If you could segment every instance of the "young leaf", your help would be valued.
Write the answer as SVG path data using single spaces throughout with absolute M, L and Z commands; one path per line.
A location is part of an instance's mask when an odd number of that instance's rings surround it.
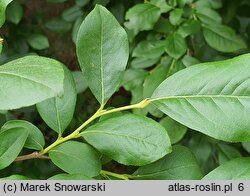
M 232 160 L 225 163 L 213 170 L 204 177 L 203 180 L 249 180 L 250 178 L 250 158 L 242 157 L 241 158 L 237 158 Z
M 48 48 L 49 46 L 49 42 L 47 37 L 41 34 L 34 34 L 30 35 L 27 39 L 28 44 L 34 49 L 38 50 L 42 50 Z
M 145 40 L 141 42 L 140 42 L 134 50 L 132 56 L 135 57 L 140 57 L 144 58 L 151 59 L 159 58 L 164 52 L 165 41 L 161 40 L 153 40 L 147 41 L 149 40 Z
M 150 3 L 160 8 L 161 12 L 161 13 L 165 13 L 171 10 L 173 8 L 167 4 L 166 0 L 150 0 Z
M 171 144 L 174 144 L 178 142 L 183 138 L 187 131 L 187 127 L 186 127 L 179 123 L 168 117 L 165 117 L 159 122 L 166 130 L 170 138 Z
M 74 71 L 72 72 L 71 72 L 73 76 L 75 82 L 77 94 L 79 94 L 85 91 L 88 87 L 86 80 L 82 72 L 80 71 Z
M 93 178 L 91 178 L 82 174 L 58 174 L 56 175 L 51 177 L 47 180 L 93 180 Z
M 186 51 L 187 50 L 187 46 L 184 38 L 180 35 L 176 33 L 172 33 L 174 34 L 169 35 L 166 40 L 165 47 L 166 52 L 172 57 L 176 59 L 180 58 Z
M 179 34 L 183 37 L 185 38 L 186 37 L 190 35 L 192 35 L 199 31 L 201 26 L 199 21 L 195 20 L 188 20 L 188 21 L 182 24 L 179 28 L 177 32 Z
M 76 43 L 77 49 L 77 54 L 79 62 L 87 81 L 90 88 L 97 99 L 101 104 L 105 104 L 107 101 L 117 89 L 121 81 L 121 76 L 126 66 L 128 59 L 129 52 L 127 36 L 125 31 L 120 25 L 111 13 L 105 8 L 99 5 L 96 5 L 95 9 L 86 17 L 81 26 L 79 30 Z
M 21 5 L 18 1 L 14 1 L 10 3 L 6 10 L 6 20 L 11 22 L 15 24 L 18 24 L 21 20 L 23 16 L 24 10 L 23 12 L 23 7 Z
M 180 23 L 182 15 L 183 15 L 183 9 L 179 8 L 177 8 L 170 12 L 169 20 L 172 25 L 178 25 Z
M 144 180 L 144 179 L 151 180 L 198 180 L 202 178 L 202 173 L 195 158 L 195 157 L 189 149 L 183 146 L 173 146 L 173 152 L 167 155 L 161 159 L 153 163 L 141 167 L 137 170 L 135 172 L 133 175 L 135 179 L 139 179 Z
M 0 143 L 0 169 L 2 169 L 10 165 L 16 158 L 20 152 L 23 147 L 28 136 L 28 132 L 26 129 L 18 127 L 19 128 L 13 128 L 6 131 L 0 133 L 1 142 Z
M 49 98 L 59 95 L 63 92 L 63 82 L 64 74 L 62 66 L 58 61 L 43 57 L 35 56 L 28 56 L 21 58 L 17 59 L 0 66 L 0 110 L 18 109 L 18 108 L 32 105 Z
M 189 67 L 181 71 L 166 79 L 155 91 L 152 97 L 152 103 L 162 111 L 172 118 L 184 125 L 215 138 L 226 141 L 250 141 L 250 122 L 248 118 L 250 114 L 250 92 L 248 87 L 250 83 L 249 76 L 250 78 L 250 55 L 246 54 L 229 60 L 214 62 L 204 63 Z
M 212 26 L 205 26 L 203 30 L 204 35 L 205 39 L 208 44 L 208 45 L 217 50 L 223 52 L 232 52 L 237 51 L 237 50 L 246 48 L 246 45 L 242 39 L 235 35 L 235 32 L 229 27 L 222 25 L 214 25 Z
M 75 109 L 77 92 L 76 93 L 76 88 L 73 77 L 70 71 L 64 65 L 64 71 L 65 75 L 64 82 L 64 93 L 62 96 L 58 97 L 51 98 L 37 104 L 37 109 L 42 118 L 50 128 L 59 133 L 62 134 L 72 120 Z
M 82 143 L 74 141 L 69 141 L 59 145 L 54 148 L 49 152 L 49 156 L 51 159 L 53 163 L 66 172 L 70 174 L 82 174 L 91 177 L 97 176 L 100 173 L 101 169 L 101 165 L 100 158 L 97 152 L 90 146 L 84 143 Z
M 125 25 L 129 31 L 131 31 L 133 37 L 139 33 L 141 31 L 145 30 L 149 30 L 153 28 L 153 27 L 160 17 L 161 13 L 161 9 L 155 5 L 148 3 L 144 3 L 142 4 L 138 4 L 131 8 L 130 8 L 126 14 L 126 20 L 128 20 L 129 21 L 125 22 Z
M 14 1 L 12 0 L 1 0 L 0 3 L 0 27 L 4 24 L 5 20 L 5 12 L 6 8 L 10 2 Z
M 220 24 L 222 21 L 222 19 L 220 15 L 215 11 L 209 8 L 203 7 L 199 7 L 196 9 L 196 13 L 198 17 L 203 24 L 208 25 L 215 26 L 213 25 Z
M 89 128 L 85 131 L 81 133 L 84 139 L 102 153 L 120 163 L 127 165 L 135 165 L 139 166 L 144 165 L 150 163 L 159 159 L 171 151 L 171 147 L 169 138 L 166 132 L 163 127 L 154 121 L 148 118 L 141 116 L 132 114 L 129 114 L 113 118 L 99 122 Z
M 7 122 L 6 122 L 1 129 L 0 132 L 1 133 L 5 131 L 7 131 L 12 128 L 23 128 L 27 130 L 28 132 L 28 137 L 25 143 L 24 147 L 31 149 L 40 150 L 42 150 L 44 146 L 45 142 L 42 132 L 35 126 L 27 121 L 21 120 L 12 120 Z

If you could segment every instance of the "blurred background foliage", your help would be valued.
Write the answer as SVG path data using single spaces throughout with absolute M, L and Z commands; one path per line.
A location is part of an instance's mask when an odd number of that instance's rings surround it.
M 225 59 L 249 52 L 250 34 L 250 1 L 246 0 L 152 0 L 148 1 L 136 0 L 23 0 L 13 0 L 6 9 L 6 22 L 0 30 L 0 34 L 4 39 L 3 49 L 0 58 L 0 65 L 19 57 L 34 53 L 56 59 L 64 63 L 72 71 L 77 85 L 78 97 L 74 118 L 64 134 L 69 134 L 97 110 L 98 104 L 94 97 L 90 92 L 78 65 L 75 49 L 75 41 L 80 24 L 97 3 L 103 5 L 109 9 L 126 29 L 129 36 L 130 46 L 130 59 L 120 88 L 108 102 L 107 107 L 116 107 L 138 102 L 144 98 L 150 97 L 157 86 L 168 77 L 180 70 L 197 63 Z M 250 150 L 250 143 L 228 143 L 219 141 L 189 129 L 166 116 L 157 109 L 151 106 L 142 110 L 134 110 L 133 112 L 149 116 L 162 124 L 168 132 L 173 144 L 181 144 L 190 148 L 195 155 L 202 169 L 205 174 L 224 162 L 240 156 L 249 156 Z M 31 178 L 44 179 L 58 173 L 58 169 L 48 160 L 31 160 L 15 163 L 0 172 L 0 178 L 14 173 L 23 174 Z M 23 119 L 31 122 L 40 128 L 44 134 L 48 145 L 56 139 L 56 135 L 40 118 L 34 106 L 13 111 L 0 111 L 0 123 L 1 127 L 7 120 L 16 119 Z M 132 173 L 136 168 L 123 166 L 109 160 L 103 160 L 105 169 L 120 173 Z M 27 154 L 30 150 L 24 150 L 22 154 Z

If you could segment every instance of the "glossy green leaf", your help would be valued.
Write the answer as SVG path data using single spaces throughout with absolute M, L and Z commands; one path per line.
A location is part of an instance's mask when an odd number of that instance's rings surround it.
M 195 20 L 188 20 L 188 21 L 182 24 L 179 28 L 177 32 L 179 34 L 183 37 L 185 38 L 186 37 L 190 35 L 192 35 L 198 32 L 199 31 L 201 26 L 199 21 Z
M 218 9 L 222 7 L 222 5 L 223 5 L 221 0 L 198 0 L 200 1 L 196 1 L 196 7 L 206 7 L 214 9 Z
M 43 57 L 35 56 L 27 56 L 9 62 L 1 66 L 0 67 L 0 110 L 16 109 L 21 107 L 28 106 L 32 105 L 49 98 L 62 94 L 63 90 L 63 84 L 64 72 L 62 66 L 58 61 Z
M 27 130 L 28 132 L 28 137 L 25 143 L 24 147 L 31 149 L 40 150 L 42 150 L 45 144 L 44 136 L 43 135 L 41 131 L 35 126 L 29 122 L 28 121 L 20 120 L 13 120 L 6 122 L 1 129 L 0 132 L 1 133 L 10 129 L 15 128 L 23 128 Z
M 26 129 L 17 127 L 19 128 L 13 128 L 6 131 L 0 133 L 1 142 L 0 143 L 0 169 L 2 169 L 10 165 L 16 158 L 20 152 L 23 147 L 28 136 L 28 132 Z
M 165 41 L 161 40 L 145 40 L 141 42 L 137 45 L 137 46 L 133 51 L 132 57 L 139 57 L 143 58 L 152 59 L 159 58 L 164 52 Z
M 250 122 L 248 118 L 250 114 L 250 92 L 248 87 L 249 85 L 250 55 L 246 54 L 235 58 L 223 61 L 204 63 L 192 66 L 179 72 L 168 78 L 157 88 L 152 97 L 152 103 L 158 108 L 169 116 L 182 124 L 187 126 L 193 129 L 208 135 L 214 138 L 226 141 L 250 141 Z
M 166 52 L 172 57 L 176 59 L 180 58 L 186 51 L 187 50 L 187 46 L 184 38 L 180 35 L 176 33 L 169 35 L 166 40 L 165 47 Z
M 49 153 L 49 157 L 50 157 L 53 163 L 66 172 L 70 174 L 82 174 L 91 177 L 97 176 L 100 173 L 101 169 L 101 165 L 100 158 L 98 154 L 92 147 L 87 144 L 74 141 L 68 141 L 66 142 L 61 144 L 52 149 Z
M 75 109 L 77 92 L 76 93 L 76 88 L 73 77 L 70 71 L 64 65 L 64 71 L 65 75 L 64 82 L 64 94 L 59 97 L 55 97 L 44 101 L 37 104 L 37 109 L 39 113 L 42 118 L 50 128 L 59 133 L 62 134 L 72 120 Z
M 138 4 L 128 10 L 126 14 L 126 18 L 127 22 L 125 22 L 125 25 L 127 29 L 131 32 L 132 36 L 133 37 L 139 33 L 140 31 L 147 30 L 152 30 L 155 24 L 158 20 L 160 18 L 161 12 L 160 8 L 152 4 L 148 3 L 143 3 L 145 4 Z
M 10 2 L 14 1 L 12 0 L 1 0 L 0 3 L 0 27 L 4 24 L 5 20 L 5 14 L 6 8 Z
M 88 87 L 86 80 L 82 72 L 80 71 L 76 71 L 72 72 L 73 77 L 75 82 L 77 94 L 84 92 Z
M 143 166 L 136 170 L 134 174 L 133 175 L 135 179 L 139 179 L 156 180 L 198 180 L 202 178 L 202 174 L 194 155 L 193 155 L 189 149 L 183 146 L 173 146 L 173 150 L 172 152 L 161 159 L 155 162 L 148 165 Z
M 72 39 L 74 43 L 76 43 L 77 35 L 80 27 L 84 19 L 84 17 L 82 16 L 77 19 L 76 20 L 73 26 L 72 33 Z
M 205 7 L 199 7 L 196 9 L 196 13 L 200 21 L 204 24 L 214 26 L 214 25 L 219 24 L 222 22 L 222 18 L 221 17 L 217 12 L 209 8 Z
M 138 165 L 136 166 L 144 165 L 150 163 L 159 159 L 171 151 L 171 147 L 169 138 L 166 132 L 162 126 L 150 119 L 142 116 L 132 114 L 128 114 L 119 117 L 113 118 L 99 122 L 89 128 L 81 134 L 85 140 L 105 155 L 111 158 L 120 163 L 127 165 Z
M 171 143 L 174 144 L 178 142 L 183 138 L 187 131 L 187 127 L 177 122 L 169 117 L 165 117 L 159 122 L 166 130 L 170 138 Z
M 242 39 L 236 35 L 235 36 L 235 32 L 229 27 L 222 25 L 215 25 L 211 26 L 205 26 L 203 30 L 204 35 L 205 39 L 208 44 L 208 45 L 217 50 L 223 52 L 232 52 L 237 51 L 237 50 L 246 48 L 246 45 Z
M 61 173 L 63 174 L 58 174 L 53 176 L 48 179 L 49 180 L 91 180 L 94 178 L 91 178 L 82 174 L 65 174 Z
M 41 34 L 34 34 L 30 35 L 27 39 L 28 44 L 34 49 L 38 50 L 42 50 L 48 48 L 49 48 L 49 42 L 47 37 Z
M 6 10 L 6 20 L 15 24 L 18 24 L 21 20 L 23 16 L 24 13 L 23 8 L 19 2 L 20 1 L 14 1 L 12 2 L 8 5 L 8 6 Z
M 203 179 L 204 180 L 250 180 L 250 158 L 243 157 L 245 158 L 240 158 L 234 159 L 223 164 L 212 171 L 206 175 Z
M 140 69 L 127 69 L 124 73 L 123 77 L 122 86 L 124 86 L 125 89 L 129 91 L 138 87 L 139 86 L 141 86 L 144 80 L 148 73 L 144 70 Z
M 177 25 L 181 22 L 181 18 L 183 14 L 183 9 L 179 8 L 177 8 L 170 12 L 169 20 L 172 25 Z
M 81 26 L 78 33 L 76 45 L 77 47 L 77 54 L 79 62 L 88 83 L 89 87 L 97 99 L 101 104 L 105 104 L 107 101 L 117 89 L 121 81 L 122 74 L 125 69 L 128 59 L 129 52 L 127 36 L 125 31 L 120 25 L 111 13 L 105 8 L 99 5 L 97 5 L 93 11 L 86 17 Z

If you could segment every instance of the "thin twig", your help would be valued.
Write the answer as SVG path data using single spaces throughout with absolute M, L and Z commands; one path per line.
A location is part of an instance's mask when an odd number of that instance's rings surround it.
M 15 162 L 27 160 L 34 159 L 51 159 L 47 156 L 43 155 L 41 155 L 37 152 L 33 152 L 33 153 L 26 155 L 20 156 L 15 159 Z

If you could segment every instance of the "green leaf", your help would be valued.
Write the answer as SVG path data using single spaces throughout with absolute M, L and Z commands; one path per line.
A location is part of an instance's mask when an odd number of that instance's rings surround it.
M 179 8 L 176 8 L 178 9 L 174 9 L 172 12 L 171 10 L 169 18 L 171 24 L 173 25 L 177 25 L 181 22 L 181 18 L 183 14 L 183 9 Z
M 200 63 L 201 62 L 197 59 L 191 56 L 187 55 L 185 55 L 181 60 L 182 63 L 187 67 Z
M 3 46 L 3 41 L 4 41 L 0 36 L 0 54 L 1 54 Z
M 185 135 L 187 131 L 187 127 L 186 127 L 183 125 L 168 117 L 165 117 L 159 122 L 166 130 L 170 138 L 171 144 L 174 144 L 180 141 Z
M 214 138 L 226 141 L 250 141 L 250 121 L 247 119 L 250 114 L 250 92 L 248 88 L 249 84 L 250 62 L 250 55 L 246 54 L 229 60 L 214 62 L 204 63 L 189 67 L 181 71 L 166 79 L 155 91 L 152 97 L 152 103 L 163 112 L 180 123 Z
M 82 174 L 91 177 L 97 176 L 100 173 L 101 169 L 101 165 L 100 158 L 97 152 L 90 146 L 84 143 L 82 143 L 74 141 L 68 141 L 66 142 L 61 144 L 52 149 L 49 153 L 49 157 L 50 157 L 53 163 L 66 172 L 70 174 Z
M 62 14 L 62 18 L 66 21 L 68 22 L 72 22 L 74 21 L 83 14 L 83 12 L 80 7 L 79 7 L 75 5 L 69 8 L 64 10 Z
M 152 59 L 148 59 L 143 57 L 141 58 L 134 58 L 131 62 L 131 67 L 136 69 L 145 68 L 149 67 L 155 64 L 159 61 L 160 58 L 159 57 Z
M 130 31 L 132 35 L 131 36 L 133 37 L 137 35 L 140 31 L 149 30 L 153 29 L 153 28 L 155 24 L 158 20 L 160 18 L 161 12 L 160 8 L 152 4 L 148 3 L 143 3 L 145 4 L 138 4 L 128 10 L 126 14 L 126 18 L 127 22 L 125 22 L 125 24 L 126 28 Z
M 14 1 L 10 3 L 6 10 L 6 20 L 11 22 L 15 24 L 18 24 L 21 20 L 23 16 L 24 11 L 23 10 L 22 6 L 21 5 L 18 1 Z
M 64 20 L 60 18 L 54 18 L 50 20 L 45 23 L 45 27 L 49 30 L 53 32 L 60 33 L 62 34 L 67 32 L 71 30 L 72 25 L 71 23 Z
M 5 12 L 6 8 L 10 2 L 14 1 L 12 0 L 1 0 L 0 3 L 0 27 L 4 24 L 5 20 Z
M 172 57 L 176 59 L 180 58 L 186 51 L 187 50 L 187 46 L 184 38 L 180 35 L 176 33 L 172 33 L 174 34 L 169 35 L 166 40 L 165 47 L 166 52 Z
M 150 98 L 157 87 L 165 80 L 168 75 L 169 66 L 170 64 L 171 58 L 168 59 L 170 59 L 168 63 L 167 64 L 163 64 L 159 65 L 151 71 L 150 71 L 148 76 L 145 79 L 143 85 L 143 97 L 146 98 Z
M 91 1 L 89 0 L 75 0 L 76 4 L 77 5 L 82 7 L 86 5 Z
M 65 174 L 61 173 L 63 174 L 58 174 L 53 176 L 48 179 L 49 180 L 93 180 L 93 178 L 91 178 L 82 174 Z
M 65 65 L 64 67 L 64 71 L 65 75 L 64 82 L 64 93 L 62 96 L 58 97 L 51 98 L 37 104 L 37 109 L 39 113 L 42 118 L 50 128 L 59 133 L 62 134 L 72 120 L 75 109 L 77 92 L 76 93 L 76 88 L 73 77 L 71 73 Z
M 160 8 L 161 12 L 161 13 L 165 13 L 171 10 L 173 8 L 167 4 L 166 1 L 167 0 L 150 0 L 149 2 L 154 5 Z
M 28 44 L 34 49 L 38 50 L 42 50 L 48 48 L 49 48 L 49 42 L 47 37 L 41 34 L 34 34 L 30 35 L 27 39 Z
M 73 72 L 72 73 L 73 77 L 75 82 L 77 94 L 79 94 L 85 91 L 88 87 L 86 80 L 82 72 L 80 71 L 75 71 Z
M 177 32 L 179 34 L 184 38 L 190 35 L 192 35 L 198 32 L 199 31 L 201 26 L 200 27 L 200 22 L 196 20 L 188 20 L 188 21 L 182 24 L 179 28 Z
M 13 128 L 6 131 L 0 133 L 1 142 L 0 143 L 0 169 L 2 169 L 10 165 L 16 158 L 20 152 L 23 147 L 28 136 L 28 132 L 26 129 L 17 127 L 19 128 Z
M 250 154 L 250 142 L 242 142 L 242 145 L 245 150 Z
M 1 178 L 0 179 L 3 180 L 31 180 L 31 178 L 21 175 L 15 174 L 7 177 Z
M 120 25 L 111 13 L 105 8 L 99 5 L 96 5 L 95 9 L 86 17 L 81 26 L 78 33 L 76 45 L 77 47 L 77 54 L 79 62 L 88 83 L 89 87 L 97 99 L 101 104 L 105 104 L 112 95 L 116 90 L 120 84 L 123 71 L 125 70 L 128 59 L 129 51 L 127 36 L 125 31 Z
M 113 118 L 99 122 L 89 128 L 85 131 L 81 133 L 82 137 L 89 143 L 105 155 L 124 165 L 134 165 L 139 166 L 144 165 L 150 163 L 159 159 L 171 151 L 171 147 L 169 138 L 166 132 L 163 127 L 154 121 L 148 118 L 138 115 L 131 114 L 127 114 L 119 117 Z
M 241 158 L 237 158 L 227 162 L 218 167 L 206 175 L 203 179 L 204 180 L 249 180 L 250 178 L 250 158 L 243 157 Z
M 244 42 L 240 37 L 236 36 L 234 30 L 229 27 L 222 25 L 215 25 L 211 26 L 205 26 L 203 30 L 204 35 L 205 39 L 209 46 L 221 52 L 232 52 L 237 51 L 237 50 L 246 48 L 246 44 Z
M 200 7 L 198 8 L 202 7 L 205 8 L 203 7 L 208 7 L 214 9 L 218 9 L 222 7 L 222 5 L 223 5 L 221 0 L 201 0 L 194 2 L 196 3 L 196 7 Z
M 7 122 L 6 122 L 1 129 L 0 132 L 1 133 L 10 129 L 15 128 L 23 128 L 28 131 L 28 137 L 25 143 L 24 147 L 31 149 L 40 150 L 42 150 L 45 144 L 45 141 L 42 132 L 35 126 L 27 121 L 21 120 L 12 120 Z
M 159 58 L 164 52 L 165 41 L 161 40 L 143 40 L 145 41 L 140 42 L 134 50 L 132 55 L 133 57 L 137 57 L 151 59 Z
M 47 0 L 47 2 L 52 3 L 62 3 L 68 0 Z
M 62 94 L 63 90 L 63 82 L 64 74 L 62 64 L 55 60 L 43 57 L 35 56 L 28 56 L 21 58 L 17 59 L 0 66 L 0 110 L 17 109 L 18 108 L 32 105 L 49 98 Z
M 215 11 L 209 8 L 205 7 L 198 7 L 196 10 L 196 14 L 201 22 L 204 24 L 214 26 L 214 25 L 222 23 L 222 19 L 220 15 Z
M 167 155 L 161 159 L 155 162 L 145 166 L 140 167 L 133 175 L 135 179 L 139 179 L 144 180 L 144 179 L 151 180 L 198 180 L 202 178 L 202 174 L 200 169 L 194 156 L 189 149 L 183 146 L 173 146 L 173 152 Z
M 84 17 L 82 16 L 77 19 L 76 20 L 73 26 L 72 33 L 72 39 L 74 43 L 76 43 L 77 35 L 80 27 L 84 19 Z
M 138 87 L 139 86 L 141 86 L 145 78 L 148 73 L 144 70 L 140 69 L 128 69 L 124 72 L 123 76 L 122 87 L 123 85 L 125 89 L 129 91 Z
M 218 161 L 220 165 L 232 159 L 239 158 L 237 157 L 241 157 L 241 154 L 238 150 L 238 149 L 231 145 L 220 143 L 218 145 L 217 143 L 218 151 Z

